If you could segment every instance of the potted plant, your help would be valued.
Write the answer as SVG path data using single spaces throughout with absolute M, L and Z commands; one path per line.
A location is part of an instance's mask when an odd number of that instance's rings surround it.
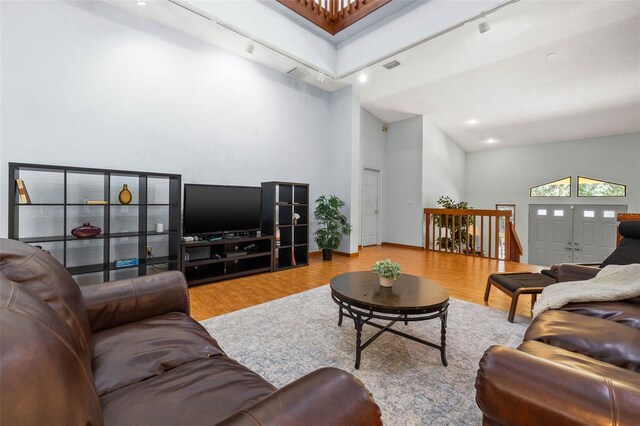
M 445 250 L 448 246 L 453 252 L 457 251 L 461 245 L 465 251 L 473 249 L 472 245 L 473 237 L 471 230 L 473 229 L 475 222 L 474 216 L 453 216 L 450 221 L 446 219 L 446 215 L 435 215 L 434 220 L 436 225 L 446 227 L 447 231 L 443 237 L 436 239 L 436 244 L 440 250 Z M 441 196 L 436 202 L 445 209 L 473 209 L 468 202 L 456 202 L 447 196 Z
M 344 201 L 334 195 L 327 196 L 321 195 L 316 201 L 316 207 L 314 213 L 320 227 L 314 233 L 316 243 L 323 253 L 323 261 L 331 260 L 332 256 L 332 251 L 338 248 L 342 242 L 343 236 L 350 234 L 352 227 L 347 221 L 347 217 L 339 210 L 345 206 Z
M 390 258 L 385 260 L 378 261 L 372 266 L 372 271 L 379 276 L 380 285 L 384 287 L 391 287 L 393 283 L 400 275 L 400 268 L 399 264 L 394 262 Z

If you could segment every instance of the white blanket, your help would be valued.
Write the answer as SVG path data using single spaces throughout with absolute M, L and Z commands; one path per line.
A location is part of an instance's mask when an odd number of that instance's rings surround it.
M 640 264 L 633 264 L 629 265 L 609 265 L 604 268 L 593 278 L 585 281 L 563 282 L 548 286 L 543 291 L 533 309 L 534 318 L 546 310 L 559 308 L 569 303 L 588 302 L 598 302 L 622 300 L 640 296 Z

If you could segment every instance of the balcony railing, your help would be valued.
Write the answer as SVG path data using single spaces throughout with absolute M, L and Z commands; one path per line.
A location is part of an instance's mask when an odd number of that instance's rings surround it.
M 385 4 L 392 0 L 276 0 L 280 3 L 302 16 L 329 33 L 334 35 Z
M 425 248 L 428 250 L 519 262 L 522 251 L 521 243 L 510 219 L 512 212 L 507 210 L 450 209 L 423 209 L 426 218 L 425 241 Z

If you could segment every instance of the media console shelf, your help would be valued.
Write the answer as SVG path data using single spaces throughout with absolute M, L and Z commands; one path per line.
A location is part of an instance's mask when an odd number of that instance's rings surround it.
M 261 227 L 263 235 L 273 235 L 275 244 L 274 253 L 274 270 L 279 270 L 308 265 L 309 251 L 309 185 L 304 183 L 278 182 L 262 182 L 262 223 Z
M 223 239 L 211 241 L 181 242 L 181 268 L 189 286 L 228 279 L 264 272 L 271 272 L 273 268 L 273 236 L 262 236 L 260 237 L 246 237 L 234 239 Z

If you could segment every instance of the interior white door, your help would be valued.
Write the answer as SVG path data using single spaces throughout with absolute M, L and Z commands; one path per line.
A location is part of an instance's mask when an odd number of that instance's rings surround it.
M 573 262 L 582 263 L 600 263 L 616 248 L 616 239 L 617 213 L 626 211 L 628 206 L 620 205 L 576 205 L 574 209 L 573 244 Z
M 570 205 L 529 205 L 529 263 L 539 265 L 552 265 L 558 263 L 565 263 L 572 262 L 572 254 L 573 250 L 572 239 L 572 211 Z
M 362 209 L 362 246 L 376 245 L 378 243 L 379 205 L 378 195 L 379 191 L 379 172 L 376 170 L 364 169 L 363 174 Z

